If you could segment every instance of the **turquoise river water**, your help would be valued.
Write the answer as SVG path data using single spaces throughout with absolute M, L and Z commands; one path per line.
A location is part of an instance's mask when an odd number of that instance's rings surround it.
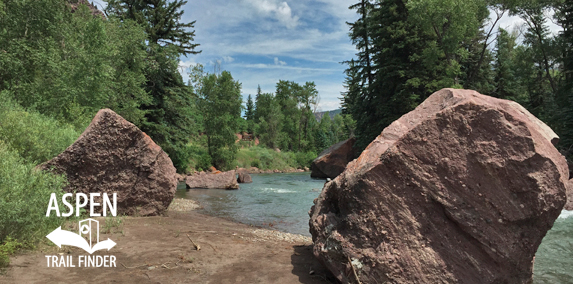
M 199 201 L 208 214 L 231 219 L 240 222 L 268 228 L 272 228 L 282 231 L 310 236 L 308 229 L 309 211 L 314 199 L 318 196 L 325 181 L 310 178 L 308 173 L 291 173 L 287 174 L 252 174 L 253 184 L 241 184 L 239 190 L 191 190 L 187 191 L 183 188 L 178 190 L 177 197 L 188 198 Z M 563 211 L 562 213 L 544 239 L 536 255 L 534 269 L 534 284 L 573 284 L 573 211 Z

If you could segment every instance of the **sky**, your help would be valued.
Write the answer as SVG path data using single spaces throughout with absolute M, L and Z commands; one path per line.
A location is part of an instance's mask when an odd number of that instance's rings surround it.
M 196 21 L 194 28 L 196 36 L 194 42 L 199 44 L 200 54 L 181 58 L 180 70 L 186 82 L 188 77 L 186 68 L 198 63 L 203 65 L 207 72 L 214 72 L 216 64 L 220 64 L 220 69 L 230 71 L 234 79 L 242 83 L 242 92 L 245 99 L 250 94 L 255 96 L 259 84 L 263 93 L 274 93 L 279 80 L 293 81 L 302 85 L 311 80 L 316 84 L 320 99 L 318 110 L 326 111 L 339 108 L 341 94 L 344 90 L 343 86 L 345 65 L 340 62 L 352 59 L 356 51 L 349 39 L 347 22 L 354 22 L 357 17 L 356 12 L 347 8 L 356 0 L 292 0 L 288 1 L 270 0 L 189 0 L 183 9 L 182 22 Z
M 186 23 L 196 21 L 194 26 L 195 34 L 194 42 L 201 45 L 196 50 L 202 50 L 200 54 L 180 58 L 180 72 L 187 83 L 189 68 L 197 64 L 202 64 L 207 72 L 213 73 L 217 65 L 222 70 L 230 71 L 234 79 L 242 83 L 242 92 L 245 102 L 248 95 L 255 95 L 259 84 L 263 93 L 274 93 L 276 84 L 280 80 L 294 81 L 302 85 L 309 80 L 315 83 L 320 97 L 318 111 L 327 111 L 339 108 L 341 93 L 345 91 L 344 84 L 346 65 L 340 63 L 354 58 L 356 51 L 348 36 L 349 28 L 346 22 L 354 22 L 358 17 L 355 11 L 347 8 L 357 0 L 188 0 L 181 21 Z M 524 23 L 518 17 L 505 15 L 496 26 L 510 30 Z M 558 27 L 549 22 L 550 29 L 556 34 Z M 105 6 L 104 0 L 95 0 L 99 7 Z M 492 10 L 489 18 L 496 18 Z

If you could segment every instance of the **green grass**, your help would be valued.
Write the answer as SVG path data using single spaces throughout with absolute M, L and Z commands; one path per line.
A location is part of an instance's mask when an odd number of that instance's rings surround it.
M 300 168 L 309 167 L 313 159 L 316 158 L 316 153 L 310 152 L 278 152 L 272 149 L 257 146 L 253 147 L 239 149 L 237 156 L 237 162 L 238 166 L 243 168 L 256 167 L 263 170 L 285 170 L 291 168 Z

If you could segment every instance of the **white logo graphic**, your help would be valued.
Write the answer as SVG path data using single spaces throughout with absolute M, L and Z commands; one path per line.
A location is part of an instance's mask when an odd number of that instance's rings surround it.
M 59 227 L 47 235 L 46 237 L 59 247 L 63 245 L 75 246 L 84 250 L 90 254 L 98 250 L 107 249 L 108 251 L 116 245 L 116 243 L 108 238 L 108 239 L 99 243 L 99 221 L 89 218 L 79 222 L 79 234 L 64 230 Z M 83 237 L 81 236 L 85 236 L 89 239 L 89 243 Z M 95 245 L 91 244 L 95 238 Z

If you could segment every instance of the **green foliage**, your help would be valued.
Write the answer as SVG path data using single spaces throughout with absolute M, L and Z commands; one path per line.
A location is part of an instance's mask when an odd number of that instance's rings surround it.
M 257 124 L 255 131 L 259 136 L 261 143 L 272 149 L 279 147 L 282 135 L 283 137 L 285 135 L 281 133 L 283 119 L 284 117 L 281 111 L 280 104 L 271 93 L 257 94 L 256 103 L 256 111 L 255 115 Z
M 178 0 L 174 1 L 158 0 L 133 1 L 127 0 L 109 0 L 106 11 L 110 18 L 123 22 L 134 21 L 145 30 L 146 40 L 143 50 L 147 51 L 145 72 L 145 90 L 151 97 L 149 101 L 142 103 L 142 108 L 145 112 L 145 120 L 136 124 L 144 131 L 168 153 L 178 171 L 183 172 L 189 168 L 190 156 L 186 145 L 191 137 L 198 134 L 201 122 L 201 118 L 196 107 L 196 98 L 189 86 L 185 85 L 178 70 L 179 56 L 200 53 L 194 49 L 199 45 L 193 43 L 194 33 L 192 29 L 195 22 L 185 23 L 180 22 L 183 12 L 182 8 L 187 1 Z
M 245 113 L 245 117 L 247 124 L 247 129 L 246 129 L 248 133 L 254 133 L 255 119 L 255 106 L 252 99 L 251 95 L 248 95 L 248 100 L 247 98 Z
M 207 138 L 207 146 L 208 152 L 211 158 L 211 162 L 217 169 L 229 169 L 234 167 L 235 159 L 237 148 L 235 144 L 236 134 L 240 129 L 241 112 L 242 108 L 241 85 L 239 82 L 234 80 L 229 72 L 224 71 L 220 74 L 208 74 L 204 72 L 201 65 L 195 67 L 191 77 L 194 89 L 198 96 L 199 100 L 199 107 L 203 116 L 203 125 Z
M 569 1 L 563 1 L 556 8 L 556 16 L 559 23 L 563 28 L 557 39 L 558 46 L 560 46 L 563 54 L 562 80 L 559 90 L 556 95 L 556 105 L 554 129 L 559 135 L 561 139 L 559 144 L 562 151 L 570 161 L 573 160 L 573 44 L 573 2 Z
M 305 167 L 310 168 L 310 166 L 313 161 L 313 160 L 317 158 L 317 154 L 314 152 L 310 151 L 308 152 L 296 152 L 295 154 L 295 158 L 296 164 L 298 168 L 303 168 Z
M 298 168 L 310 167 L 311 162 L 316 158 L 316 152 L 278 152 L 272 149 L 258 146 L 239 149 L 237 156 L 237 162 L 238 166 L 243 168 L 256 167 L 263 170 L 276 170 L 274 169 L 283 170 Z
M 358 49 L 357 58 L 347 62 L 349 67 L 346 71 L 347 78 L 345 83 L 348 90 L 344 95 L 343 100 L 344 113 L 351 114 L 356 123 L 357 148 L 363 149 L 388 125 L 403 114 L 411 110 L 434 89 L 440 80 L 438 72 L 426 72 L 424 61 L 429 61 L 438 54 L 434 54 L 437 49 L 429 45 L 430 35 L 413 21 L 409 19 L 409 12 L 405 1 L 395 0 L 381 2 L 371 6 L 371 1 L 362 1 L 355 5 L 351 6 L 361 17 L 354 23 L 350 24 L 351 31 L 350 35 L 351 39 Z
M 57 217 L 53 214 L 49 217 L 45 216 L 51 193 L 56 193 L 57 198 L 61 203 L 62 190 L 66 183 L 65 177 L 34 169 L 34 164 L 26 163 L 14 152 L 9 150 L 5 143 L 0 142 L 0 213 L 0 243 L 5 241 L 8 237 L 24 242 L 32 242 L 40 240 L 50 231 L 58 227 L 64 219 Z M 64 206 L 60 203 L 60 207 Z
M 284 150 L 300 152 L 310 151 L 314 149 L 315 145 L 313 131 L 317 125 L 312 109 L 316 106 L 318 99 L 318 94 L 314 82 L 307 82 L 302 86 L 296 82 L 280 80 L 276 86 L 276 92 L 274 95 L 269 93 L 262 93 L 259 86 L 255 101 L 255 106 L 254 119 L 256 123 L 255 132 L 260 137 L 261 143 L 271 148 L 279 148 Z
M 108 15 L 124 20 L 134 20 L 145 29 L 148 39 L 152 45 L 170 46 L 175 48 L 177 54 L 186 55 L 200 53 L 194 50 L 199 44 L 193 43 L 195 32 L 193 28 L 195 21 L 188 23 L 181 23 L 180 21 L 183 14 L 183 6 L 188 2 L 185 0 L 175 0 L 171 1 L 165 0 L 140 0 L 136 1 L 130 0 L 106 0 L 107 6 L 105 10 Z
M 149 99 L 142 87 L 144 81 L 143 70 L 145 63 L 145 51 L 141 47 L 146 35 L 139 27 L 129 22 L 109 21 L 92 15 L 84 5 L 73 14 L 63 0 L 23 0 L 21 1 L 4 1 L 6 14 L 0 17 L 0 26 L 4 28 L 0 34 L 0 90 L 12 90 L 15 99 L 26 108 L 33 108 L 44 114 L 61 121 L 74 124 L 77 129 L 83 129 L 99 109 L 109 107 L 130 121 L 137 123 L 143 119 L 143 111 L 138 107 Z
M 14 254 L 14 253 L 20 249 L 27 247 L 27 245 L 20 242 L 9 237 L 2 243 L 0 243 L 0 268 L 3 268 L 8 266 L 10 262 L 10 261 L 9 257 Z
M 0 139 L 5 141 L 7 147 L 19 154 L 28 163 L 37 164 L 42 163 L 54 157 L 62 152 L 69 146 L 79 137 L 79 133 L 70 125 L 63 124 L 53 119 L 32 111 L 26 111 L 22 108 L 10 100 L 8 92 L 0 92 L 0 99 L 3 103 L 0 106 Z
M 553 9 L 559 23 L 566 27 L 571 8 L 564 1 L 522 1 L 402 0 L 380 1 L 361 0 L 349 8 L 357 10 L 360 19 L 350 24 L 350 37 L 358 51 L 355 58 L 348 61 L 347 78 L 345 83 L 347 90 L 342 100 L 343 112 L 351 115 L 356 122 L 357 148 L 363 149 L 389 124 L 415 107 L 432 93 L 442 88 L 471 88 L 485 94 L 515 100 L 559 132 L 566 133 L 568 97 L 565 91 L 560 94 L 559 89 L 569 80 L 561 81 L 563 77 L 561 58 L 570 44 L 570 38 L 558 40 L 549 33 L 547 14 Z M 512 15 L 520 17 L 526 23 L 522 41 L 518 40 L 517 35 L 497 28 L 497 22 L 508 12 Z M 326 133 L 319 133 L 317 137 L 321 143 L 329 138 Z M 568 30 L 561 34 L 567 38 Z M 491 44 L 495 42 L 495 48 L 492 52 Z M 492 19 L 487 18 L 489 14 L 494 15 Z M 491 40 L 497 34 L 497 40 Z

